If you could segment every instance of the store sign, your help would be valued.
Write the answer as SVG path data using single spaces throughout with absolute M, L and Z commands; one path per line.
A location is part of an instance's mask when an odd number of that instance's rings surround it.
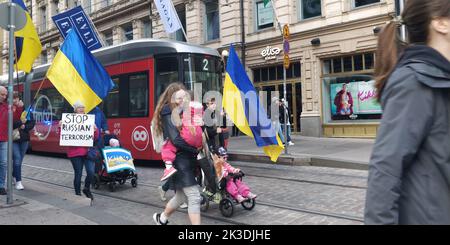
M 355 120 L 364 118 L 369 119 L 371 115 L 381 115 L 382 111 L 381 107 L 377 100 L 376 96 L 375 81 L 360 81 L 356 82 L 331 84 L 330 85 L 331 113 L 334 120 Z
M 261 55 L 265 60 L 271 60 L 276 59 L 279 54 L 281 53 L 281 49 L 276 47 L 267 46 L 266 48 L 262 50 Z

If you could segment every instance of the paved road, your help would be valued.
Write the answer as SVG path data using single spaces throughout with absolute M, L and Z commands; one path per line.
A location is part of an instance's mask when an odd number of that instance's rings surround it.
M 202 220 L 204 224 L 247 224 L 262 225 L 269 224 L 278 225 L 293 224 L 297 225 L 310 224 L 338 224 L 342 225 L 355 224 L 362 224 L 367 171 L 297 166 L 284 166 L 269 164 L 236 162 L 232 164 L 241 168 L 247 175 L 244 180 L 258 196 L 255 210 L 247 211 L 240 206 L 236 206 L 234 216 L 230 218 L 224 218 L 220 213 L 218 205 L 211 203 L 210 209 L 204 214 Z M 75 197 L 72 187 L 73 176 L 71 164 L 67 159 L 34 155 L 27 155 L 24 161 L 23 171 L 25 191 L 15 192 L 15 197 L 27 202 L 27 205 L 13 208 L 0 209 L 0 224 L 152 224 L 151 215 L 155 212 L 162 210 L 165 203 L 159 200 L 157 189 L 162 168 L 138 165 L 139 182 L 138 188 L 132 188 L 129 183 L 119 187 L 115 192 L 110 192 L 105 185 L 95 192 L 96 200 L 93 206 L 89 207 L 89 201 L 84 198 Z M 171 224 L 190 224 L 184 210 L 179 210 L 171 220 Z M 4 203 L 5 198 L 1 197 L 0 202 Z

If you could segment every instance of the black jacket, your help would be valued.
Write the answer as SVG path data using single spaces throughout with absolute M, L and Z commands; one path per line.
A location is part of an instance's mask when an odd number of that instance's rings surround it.
M 369 175 L 365 209 L 365 224 L 450 224 L 450 62 L 434 49 L 426 46 L 417 45 L 407 49 L 387 82 L 381 98 L 383 115 L 369 165 Z
M 187 144 L 184 139 L 180 135 L 180 133 L 176 126 L 173 123 L 171 117 L 172 112 L 169 106 L 167 105 L 162 108 L 161 115 L 163 127 L 163 134 L 164 138 L 170 140 L 177 149 L 177 154 L 176 158 L 174 162 L 175 167 L 178 171 L 170 178 L 171 184 L 171 189 L 181 189 L 185 187 L 193 186 L 197 184 L 194 171 L 197 165 L 197 156 L 199 151 L 195 148 Z
M 17 143 L 26 142 L 30 141 L 30 134 L 29 132 L 33 129 L 35 125 L 35 121 L 33 120 L 27 120 L 25 124 L 24 124 L 23 124 L 21 120 L 13 122 L 13 129 L 18 129 L 19 127 L 20 139 L 15 141 L 13 141 Z M 20 129 L 20 128 L 22 125 L 26 125 L 24 129 Z

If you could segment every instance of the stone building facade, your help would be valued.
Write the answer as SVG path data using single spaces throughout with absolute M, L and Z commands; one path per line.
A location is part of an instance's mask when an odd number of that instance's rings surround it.
M 281 31 L 278 25 L 290 24 L 290 67 L 287 71 L 287 100 L 291 108 L 290 119 L 293 131 L 310 136 L 343 137 L 375 137 L 381 113 L 376 105 L 367 104 L 374 96 L 368 85 L 372 79 L 375 57 L 377 30 L 393 17 L 395 10 L 395 0 L 273 0 L 274 8 L 270 5 L 264 7 L 263 0 L 243 0 L 243 12 L 240 0 L 173 0 L 174 5 L 185 28 L 188 42 L 217 49 L 220 53 L 233 43 L 245 62 L 247 73 L 257 89 L 263 91 L 283 91 L 283 47 Z M 182 32 L 170 35 L 166 34 L 155 6 L 152 0 L 26 0 L 26 4 L 32 12 L 33 20 L 38 28 L 43 46 L 43 53 L 35 65 L 51 62 L 57 51 L 62 39 L 51 20 L 51 16 L 81 4 L 90 15 L 105 45 L 116 45 L 128 40 L 144 38 L 168 38 L 184 41 Z M 354 114 L 350 115 L 338 115 L 337 107 L 334 103 L 343 84 L 347 84 L 352 94 Z M 7 68 L 4 63 L 6 58 L 5 45 L 2 52 L 3 72 Z M 242 37 L 245 37 L 245 54 L 242 54 Z M 243 14 L 244 28 L 241 28 L 241 14 Z M 267 95 L 269 102 L 272 95 Z

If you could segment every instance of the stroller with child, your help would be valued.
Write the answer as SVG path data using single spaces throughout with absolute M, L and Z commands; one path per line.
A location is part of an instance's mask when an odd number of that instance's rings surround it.
M 138 176 L 134 166 L 132 157 L 130 152 L 120 147 L 120 143 L 115 135 L 105 135 L 103 139 L 104 144 L 102 150 L 101 159 L 98 161 L 96 161 L 96 171 L 93 183 L 94 190 L 100 188 L 100 185 L 108 185 L 110 191 L 113 192 L 116 190 L 117 184 L 123 185 L 128 181 L 126 180 L 131 180 L 131 185 L 136 189 L 138 182 L 137 183 Z
M 235 206 L 241 204 L 245 210 L 252 210 L 256 204 L 255 198 L 247 198 L 240 202 L 230 194 L 227 192 L 226 187 L 228 181 L 236 181 L 246 175 L 242 172 L 230 174 L 225 178 L 221 178 L 222 173 L 219 158 L 220 153 L 216 150 L 212 152 L 206 142 L 203 148 L 204 150 L 200 153 L 199 160 L 199 166 L 201 170 L 198 179 L 199 185 L 203 187 L 201 194 L 201 211 L 206 212 L 209 208 L 209 203 L 212 202 L 219 204 L 219 208 L 223 217 L 231 217 L 234 213 Z

